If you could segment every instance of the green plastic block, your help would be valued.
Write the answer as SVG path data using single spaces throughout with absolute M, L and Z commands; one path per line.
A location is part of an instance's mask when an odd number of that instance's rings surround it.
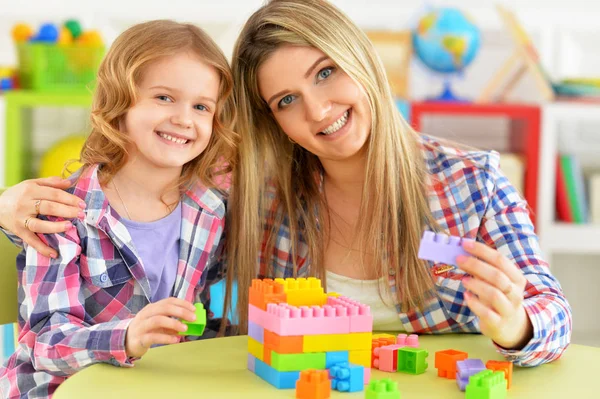
M 426 359 L 428 356 L 428 351 L 424 349 L 415 348 L 411 347 L 406 347 L 398 349 L 398 354 L 397 371 L 416 375 L 424 373 L 428 366 Z
M 195 303 L 194 305 L 196 309 L 195 313 L 196 315 L 196 321 L 192 322 L 181 320 L 181 321 L 188 326 L 187 331 L 178 333 L 179 335 L 194 336 L 200 336 L 203 334 L 206 324 L 206 311 L 202 303 Z
M 365 391 L 365 399 L 401 399 L 401 394 L 398 388 L 398 384 L 394 381 L 389 378 L 385 378 L 380 380 L 371 380 L 368 386 Z
M 466 387 L 465 395 L 465 399 L 503 399 L 507 397 L 507 382 L 503 371 L 484 370 L 470 377 L 469 382 Z
M 326 368 L 326 352 L 312 353 L 286 354 L 280 354 L 274 351 L 271 351 L 271 366 L 278 371 L 284 372 L 291 371 L 300 371 L 310 369 L 316 369 L 318 370 Z

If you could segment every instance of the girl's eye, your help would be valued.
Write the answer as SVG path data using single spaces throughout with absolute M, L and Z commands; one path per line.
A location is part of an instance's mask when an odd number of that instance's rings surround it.
M 281 99 L 278 104 L 278 107 L 281 108 L 285 107 L 291 104 L 293 101 L 295 97 L 296 96 L 291 95 L 287 95 Z
M 160 95 L 156 97 L 158 99 L 162 101 L 166 101 L 170 102 L 172 101 L 170 97 L 164 95 Z
M 199 104 L 195 106 L 195 109 L 201 111 L 205 111 L 209 109 L 205 106 L 201 104 Z
M 317 77 L 319 80 L 323 80 L 328 78 L 333 72 L 334 71 L 334 67 L 327 67 L 322 69 L 318 72 Z

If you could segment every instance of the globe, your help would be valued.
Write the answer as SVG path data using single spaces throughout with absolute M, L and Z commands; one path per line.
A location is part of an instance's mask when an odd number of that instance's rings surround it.
M 444 7 L 435 9 L 419 19 L 418 23 L 412 34 L 412 39 L 414 51 L 420 61 L 427 67 L 436 73 L 447 74 L 457 74 L 463 71 L 474 59 L 480 47 L 481 35 L 476 25 L 460 10 L 454 8 Z M 438 100 L 458 100 L 451 92 L 448 80 L 446 80 L 445 90 Z

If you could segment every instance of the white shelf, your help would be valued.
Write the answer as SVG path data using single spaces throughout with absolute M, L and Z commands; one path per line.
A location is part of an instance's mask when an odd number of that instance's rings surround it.
M 543 242 L 544 248 L 551 248 L 553 253 L 597 254 L 600 254 L 600 224 L 582 224 L 560 223 L 555 223 L 544 226 Z

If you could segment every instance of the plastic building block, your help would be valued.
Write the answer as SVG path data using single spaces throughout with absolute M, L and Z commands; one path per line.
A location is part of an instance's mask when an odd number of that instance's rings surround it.
M 386 342 L 389 340 L 391 340 L 390 345 L 395 343 L 397 337 L 391 334 L 379 333 L 377 333 L 372 336 L 373 341 L 380 340 L 385 340 Z
M 502 399 L 506 398 L 507 392 L 507 383 L 503 372 L 501 371 L 484 370 L 470 377 L 469 382 L 466 387 L 465 395 L 465 399 Z
M 349 352 L 347 351 L 329 351 L 331 352 L 326 352 L 326 363 L 325 368 L 328 369 L 335 365 L 335 364 L 340 363 L 349 362 Z
M 312 352 L 342 351 L 347 351 L 351 349 L 350 334 L 321 334 L 317 335 L 305 335 L 303 338 L 303 352 L 307 353 Z
M 365 399 L 401 399 L 401 395 L 398 389 L 398 383 L 388 378 L 385 378 L 380 380 L 372 380 L 368 385 L 365 391 Z
M 371 350 L 359 350 L 357 351 L 349 351 L 349 362 L 356 365 L 360 365 L 366 368 L 371 368 Z
M 275 352 L 271 349 L 263 345 L 263 356 L 262 361 L 266 364 L 270 366 L 271 366 L 271 354 Z
M 371 350 L 372 350 L 371 363 L 371 367 L 378 368 L 379 360 L 379 351 L 376 351 L 376 349 L 381 347 L 395 344 L 396 339 L 393 335 L 387 334 L 373 334 Z
M 399 348 L 398 351 L 397 371 L 412 374 L 420 374 L 424 373 L 428 366 L 426 359 L 428 356 L 428 351 L 424 349 L 421 349 L 409 347 Z
M 255 357 L 249 353 L 248 355 L 247 366 L 248 370 L 252 371 L 253 373 L 255 370 Z
M 300 372 L 300 376 L 296 384 L 296 398 L 301 399 L 326 399 L 330 397 L 331 391 L 331 384 L 329 378 L 329 374 L 327 370 L 305 370 Z
M 287 298 L 286 303 L 293 306 L 320 306 L 325 305 L 327 301 L 327 297 L 321 285 L 321 280 L 313 277 L 307 278 L 286 278 L 288 279 L 277 278 L 273 281 L 282 285 Z
M 202 336 L 206 325 L 206 311 L 204 308 L 203 304 L 201 302 L 193 304 L 196 309 L 195 313 L 196 317 L 196 321 L 190 322 L 183 320 L 181 321 L 189 328 L 183 332 L 179 332 L 179 335 L 194 336 Z
M 284 287 L 280 284 L 275 282 L 271 279 L 253 279 L 249 292 L 249 304 L 266 311 L 268 303 L 285 303 L 287 298 L 284 291 Z
M 295 388 L 296 382 L 299 378 L 300 371 L 296 371 L 282 372 L 276 370 L 259 359 L 255 359 L 255 374 L 270 384 L 279 389 L 291 389 Z
M 438 376 L 443 378 L 454 379 L 456 378 L 456 362 L 460 360 L 464 360 L 468 358 L 468 354 L 466 352 L 458 351 L 451 349 L 435 352 L 435 366 L 438 371 Z
M 264 344 L 264 328 L 257 324 L 250 321 L 248 323 L 248 336 L 254 339 L 262 344 Z
M 455 236 L 450 236 L 440 233 L 436 233 L 429 231 L 425 231 L 421 240 L 420 246 L 417 258 L 426 260 L 454 265 L 456 265 L 456 257 L 460 255 L 470 256 L 462 247 L 463 241 L 468 239 Z
M 325 369 L 326 361 L 326 356 L 325 352 L 317 353 L 282 354 L 275 352 L 271 352 L 271 367 L 279 371 L 285 372 L 286 371 L 300 371 L 310 369 Z
M 349 350 L 366 350 L 370 351 L 372 342 L 372 332 L 368 331 L 370 332 L 352 333 L 348 334 L 350 347 L 349 346 Z
M 402 348 L 402 346 L 394 344 L 375 349 L 378 357 L 377 361 L 375 363 L 375 367 L 382 371 L 389 372 L 393 372 L 397 371 L 398 357 L 398 349 Z
M 399 334 L 396 339 L 396 344 L 404 346 L 418 348 L 419 344 L 418 337 L 418 335 L 414 334 L 412 334 L 408 336 L 405 334 Z
M 281 336 L 289 336 L 327 334 L 345 334 L 349 333 L 350 319 L 347 314 L 347 308 L 340 306 L 333 307 L 326 305 L 322 307 L 296 307 L 282 303 L 280 304 L 268 303 L 266 312 L 252 305 L 249 305 L 249 320 L 262 326 L 264 329 L 269 330 Z
M 264 349 L 263 344 L 257 341 L 250 337 L 248 337 L 248 353 L 259 359 L 262 361 L 264 357 Z
M 461 361 L 457 361 L 456 366 L 456 378 L 457 384 L 460 390 L 464 391 L 469 381 L 469 377 L 478 373 L 486 369 L 485 365 L 483 363 L 480 359 L 466 359 Z
M 503 361 L 499 361 L 491 360 L 486 363 L 486 368 L 491 370 L 498 371 L 503 371 L 505 375 L 507 382 L 507 389 L 510 389 L 512 380 L 513 366 L 513 362 Z
M 304 336 L 281 336 L 273 332 L 268 330 L 264 330 L 264 345 L 269 348 L 276 352 L 281 353 L 303 353 L 303 344 Z
M 327 304 L 333 306 L 343 306 L 348 308 L 348 314 L 350 318 L 350 327 L 349 332 L 355 333 L 356 332 L 372 332 L 373 328 L 373 317 L 370 310 L 370 306 L 362 304 L 349 298 L 343 296 L 335 297 L 331 296 L 327 298 Z
M 355 392 L 363 390 L 364 386 L 364 367 L 355 365 L 348 363 L 339 363 L 329 369 L 332 389 L 342 392 Z
M 364 385 L 367 385 L 369 382 L 371 378 L 371 368 L 365 368 L 363 369 L 364 373 Z

